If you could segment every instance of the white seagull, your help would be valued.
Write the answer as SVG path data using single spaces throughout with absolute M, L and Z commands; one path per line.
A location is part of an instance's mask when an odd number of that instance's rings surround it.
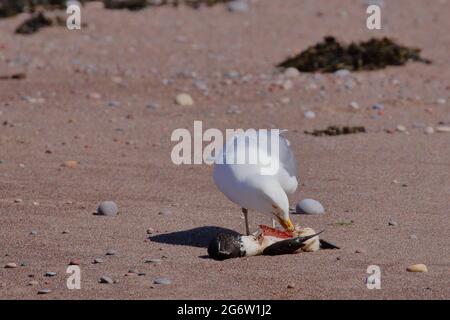
M 289 217 L 289 203 L 288 196 L 296 191 L 298 185 L 297 176 L 296 162 L 287 140 L 281 136 L 279 130 L 250 130 L 233 135 L 226 143 L 215 159 L 215 164 L 213 176 L 216 185 L 229 199 L 240 206 L 244 215 L 246 227 L 246 235 L 250 234 L 247 215 L 249 209 L 268 215 L 273 219 L 278 221 L 287 231 L 294 231 L 294 226 Z M 244 157 L 245 161 L 238 162 L 239 157 Z M 266 170 L 270 167 L 276 170 Z M 251 162 L 252 156 L 256 161 Z

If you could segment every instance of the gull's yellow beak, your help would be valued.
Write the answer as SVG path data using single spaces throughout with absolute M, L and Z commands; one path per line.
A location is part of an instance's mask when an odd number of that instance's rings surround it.
M 294 226 L 292 222 L 289 217 L 287 220 L 286 220 L 277 216 L 277 218 L 279 222 L 285 230 L 291 232 L 295 230 Z

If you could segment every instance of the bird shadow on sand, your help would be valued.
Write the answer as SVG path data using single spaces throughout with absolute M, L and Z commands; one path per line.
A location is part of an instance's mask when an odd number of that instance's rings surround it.
M 236 231 L 224 228 L 212 226 L 205 226 L 187 230 L 174 232 L 152 236 L 148 237 L 152 242 L 168 244 L 175 245 L 190 246 L 195 247 L 207 248 L 211 240 L 215 238 L 219 233 L 225 233 L 229 234 L 238 235 Z

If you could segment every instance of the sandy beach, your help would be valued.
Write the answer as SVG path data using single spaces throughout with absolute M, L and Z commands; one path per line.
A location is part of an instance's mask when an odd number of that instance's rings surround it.
M 450 1 L 403 0 L 385 1 L 382 10 L 383 30 L 366 29 L 366 2 L 349 0 L 250 0 L 248 12 L 229 12 L 224 4 L 197 10 L 184 6 L 152 7 L 137 11 L 103 9 L 101 2 L 87 3 L 82 9 L 83 30 L 71 30 L 58 26 L 45 28 L 32 35 L 14 35 L 15 29 L 27 14 L 0 20 L 0 75 L 24 73 L 27 78 L 0 80 L 0 299 L 450 299 L 450 134 L 436 130 L 450 125 Z M 290 205 L 308 197 L 322 202 L 327 212 L 322 215 L 291 215 L 293 222 L 319 230 L 326 229 L 322 236 L 342 249 L 271 257 L 264 256 L 215 261 L 207 257 L 208 240 L 222 230 L 244 231 L 244 221 L 239 207 L 227 199 L 213 183 L 211 165 L 175 165 L 171 159 L 171 133 L 178 128 L 193 130 L 194 120 L 202 121 L 204 128 L 281 128 L 289 131 L 285 134 L 297 159 L 299 186 Z M 302 73 L 287 83 L 275 65 L 317 43 L 329 34 L 346 43 L 388 36 L 402 44 L 423 49 L 421 55 L 434 62 L 430 65 L 414 62 L 381 70 L 352 72 L 348 75 Z M 367 133 L 317 137 L 304 134 L 306 130 L 323 129 L 331 125 L 365 126 Z M 72 259 L 80 263 L 81 290 L 68 290 L 66 269 Z M 373 264 L 381 268 L 381 290 L 366 289 L 367 268 Z M 120 211 L 115 217 L 93 215 L 100 202 L 114 200 Z M 251 211 L 250 228 L 270 223 L 269 217 Z M 174 98 L 183 91 L 193 97 L 193 106 L 176 105 Z M 429 267 L 426 273 L 407 272 L 406 267 L 420 263 Z M 171 285 L 153 284 L 157 277 L 169 278 Z M 112 284 L 98 283 L 103 275 L 116 281 Z M 44 287 L 52 290 L 47 294 L 37 294 Z M 145 263 L 149 259 L 161 259 L 160 263 Z M 9 263 L 17 264 L 17 268 L 3 268 Z M 434 133 L 426 134 L 426 128 L 432 126 Z M 314 119 L 304 115 L 312 110 Z

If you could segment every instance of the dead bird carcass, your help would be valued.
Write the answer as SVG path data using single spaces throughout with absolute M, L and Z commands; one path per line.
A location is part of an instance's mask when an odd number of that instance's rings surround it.
M 296 226 L 293 232 L 280 231 L 271 227 L 260 225 L 260 229 L 253 234 L 248 236 L 223 233 L 217 235 L 209 244 L 208 249 L 208 253 L 211 258 L 217 260 L 224 260 L 232 258 L 244 257 L 262 255 L 267 255 L 271 256 L 304 252 L 314 252 L 323 249 L 338 249 L 340 248 L 318 237 L 324 231 L 316 232 L 311 228 Z

